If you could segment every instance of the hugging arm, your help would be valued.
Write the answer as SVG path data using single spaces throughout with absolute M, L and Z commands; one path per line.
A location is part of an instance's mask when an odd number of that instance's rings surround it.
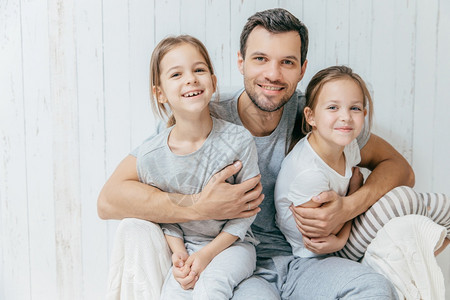
M 255 177 L 238 184 L 232 185 L 224 181 L 240 170 L 242 164 L 237 162 L 225 168 L 213 176 L 200 194 L 191 195 L 169 194 L 149 185 L 139 182 L 136 166 L 136 157 L 128 155 L 118 166 L 103 187 L 99 195 L 97 204 L 99 218 L 106 219 L 138 218 L 160 223 L 174 223 L 195 220 L 244 218 L 252 216 L 260 211 L 259 205 L 263 199 L 260 176 Z M 181 197 L 192 197 L 193 206 L 183 207 L 176 204 Z M 248 210 L 249 206 L 253 209 Z
M 391 145 L 381 138 L 372 134 L 367 143 L 361 150 L 361 162 L 359 166 L 370 169 L 372 172 L 363 186 L 352 194 L 346 197 L 341 197 L 332 191 L 323 192 L 317 197 L 313 198 L 314 201 L 323 204 L 318 208 L 295 208 L 294 213 L 297 222 L 300 226 L 303 234 L 309 237 L 320 237 L 327 236 L 348 221 L 363 213 L 380 198 L 389 191 L 394 188 L 401 185 L 414 186 L 414 174 L 410 165 Z

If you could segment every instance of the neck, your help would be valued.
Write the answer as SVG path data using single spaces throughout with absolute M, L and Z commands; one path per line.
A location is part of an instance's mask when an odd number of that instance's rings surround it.
M 176 123 L 169 136 L 168 141 L 168 145 L 172 152 L 179 155 L 183 155 L 191 153 L 199 149 L 207 138 L 212 129 L 213 122 L 208 109 L 202 115 L 185 118 L 175 115 Z
M 313 149 L 325 163 L 337 172 L 341 174 L 341 175 L 345 175 L 345 164 L 344 147 L 329 143 L 324 140 L 314 133 L 314 130 L 312 131 L 308 138 L 309 143 Z
M 241 95 L 238 100 L 238 113 L 242 123 L 246 129 L 250 131 L 252 135 L 258 137 L 271 135 L 270 134 L 274 131 L 278 125 L 281 119 L 283 112 L 283 107 L 276 111 L 272 112 L 267 112 L 263 111 L 256 106 L 251 100 L 245 91 Z

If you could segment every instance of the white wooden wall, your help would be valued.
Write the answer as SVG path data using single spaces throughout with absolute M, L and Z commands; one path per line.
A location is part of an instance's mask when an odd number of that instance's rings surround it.
M 306 75 L 299 88 L 304 88 L 313 74 L 321 68 L 335 64 L 349 64 L 371 84 L 375 101 L 375 131 L 394 145 L 415 168 L 418 190 L 450 193 L 450 133 L 450 109 L 448 91 L 450 84 L 450 0 L 283 0 L 77 0 L 0 0 L 0 299 L 103 299 L 106 284 L 108 260 L 117 221 L 102 221 L 97 217 L 96 208 L 97 195 L 102 185 L 122 158 L 153 131 L 154 121 L 150 110 L 148 92 L 148 67 L 150 55 L 155 43 L 168 34 L 189 33 L 204 41 L 212 56 L 221 87 L 241 85 L 242 79 L 236 67 L 236 56 L 240 32 L 247 17 L 257 11 L 274 7 L 286 7 L 308 26 L 310 33 L 309 62 Z M 450 290 L 450 250 L 439 257 Z

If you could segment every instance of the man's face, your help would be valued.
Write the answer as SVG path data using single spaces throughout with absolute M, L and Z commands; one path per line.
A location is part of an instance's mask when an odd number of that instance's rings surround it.
M 295 91 L 298 83 L 302 78 L 306 69 L 307 61 L 301 67 L 301 42 L 299 34 L 294 31 L 273 34 L 262 27 L 258 25 L 250 34 L 247 41 L 247 46 L 245 58 L 238 52 L 238 66 L 240 71 L 244 76 L 245 91 L 254 104 L 260 109 L 267 112 L 272 112 L 278 110 L 286 104 Z

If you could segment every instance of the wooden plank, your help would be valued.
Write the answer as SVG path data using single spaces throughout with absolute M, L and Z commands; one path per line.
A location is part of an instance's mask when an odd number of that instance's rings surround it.
M 32 299 L 57 299 L 56 276 L 55 211 L 55 200 L 53 188 L 53 150 L 52 145 L 53 135 L 52 108 L 50 84 L 50 54 L 49 50 L 47 1 L 24 1 L 21 4 L 22 18 L 23 69 L 26 137 L 27 153 L 26 157 L 27 167 L 28 198 L 29 240 L 31 295 Z
M 416 174 L 416 189 L 420 191 L 430 191 L 432 187 L 434 159 L 433 155 L 433 136 L 436 105 L 436 101 L 430 101 L 430 99 L 436 99 L 436 67 L 438 63 L 436 59 L 437 32 L 438 0 L 432 0 L 427 2 L 417 1 L 416 49 L 415 58 L 416 63 L 415 68 L 415 86 L 413 135 L 413 149 L 412 164 Z
M 129 19 L 129 44 L 130 58 L 129 62 L 130 66 L 130 88 L 131 136 L 131 148 L 135 148 L 142 143 L 144 139 L 154 132 L 155 124 L 155 118 L 151 108 L 150 101 L 149 67 L 151 55 L 154 47 L 155 41 L 153 28 L 154 24 L 154 20 L 151 16 L 155 16 L 154 5 L 150 1 L 144 0 L 138 1 L 129 1 L 129 15 L 134 17 Z
M 208 28 L 215 28 L 213 27 L 206 27 L 206 20 L 207 16 L 206 11 L 206 6 L 207 0 L 191 0 L 189 1 L 180 1 L 180 28 L 179 30 L 181 34 L 188 34 L 193 36 L 197 38 L 203 42 L 205 42 Z M 226 12 L 227 2 L 229 1 L 224 1 L 223 4 L 224 11 Z
M 131 146 L 131 122 L 130 117 L 131 113 L 130 96 L 130 60 L 129 37 L 129 10 L 128 1 L 114 0 L 103 2 L 103 49 L 104 71 L 104 102 L 105 107 L 104 111 L 105 125 L 105 179 L 110 176 L 121 160 L 130 152 Z M 114 237 L 115 229 L 117 225 L 117 221 L 108 221 L 108 253 L 111 253 Z
M 22 62 L 22 36 L 20 3 L 16 1 L 8 1 L 0 3 L 0 129 L 0 225 L 0 299 L 31 299 L 29 245 L 26 168 L 26 149 L 24 121 L 24 104 Z
M 326 27 L 327 21 L 326 14 L 327 0 L 319 0 L 317 1 L 305 1 L 303 7 L 304 7 L 303 20 L 302 20 L 308 29 L 309 39 L 309 44 L 307 57 L 308 63 L 305 75 L 299 86 L 301 90 L 305 91 L 307 85 L 314 74 L 325 67 L 326 67 Z
M 350 7 L 349 0 L 339 0 L 337 1 L 328 1 L 326 9 L 326 37 L 324 46 L 326 50 L 325 58 L 327 66 L 332 65 L 348 64 L 349 58 L 349 20 L 348 16 Z
M 450 1 L 439 1 L 439 11 L 437 27 L 437 40 L 436 63 L 436 94 L 434 110 L 435 117 L 433 123 L 434 129 L 432 133 L 433 139 L 433 156 L 435 157 L 433 169 L 433 181 L 432 190 L 442 192 L 450 196 L 450 187 L 449 183 L 450 173 L 450 156 L 447 154 L 450 147 L 450 135 L 448 131 L 450 127 L 450 106 L 448 94 L 448 89 L 450 85 L 450 61 L 447 56 L 450 51 Z
M 229 87 L 232 81 L 231 74 L 235 74 L 237 67 L 236 65 L 238 48 L 231 49 L 230 29 L 231 25 L 230 20 L 230 0 L 226 1 L 212 1 L 208 0 L 205 9 L 205 44 L 208 49 L 210 56 L 214 66 L 216 75 L 218 79 L 219 91 L 223 89 L 223 87 Z M 241 78 L 240 73 L 239 74 L 238 78 Z
M 155 24 L 154 28 L 155 32 L 155 41 L 157 44 L 160 40 L 169 35 L 176 35 L 180 34 L 180 27 L 181 11 L 180 13 L 181 0 L 170 0 L 172 1 L 165 0 L 160 1 L 155 1 Z M 170 19 L 170 22 L 166 21 Z
M 389 9 L 380 4 L 379 13 L 374 16 L 377 35 L 374 39 L 372 52 L 374 58 L 372 62 L 374 69 L 372 74 L 377 80 L 374 100 L 375 106 L 375 131 L 394 146 L 407 160 L 411 161 L 412 155 L 412 115 L 414 104 L 412 100 L 414 96 L 414 69 L 416 40 L 414 35 L 416 7 L 408 1 L 394 1 Z M 385 10 L 392 10 L 392 14 L 387 14 Z M 389 48 L 383 50 L 380 48 Z
M 373 97 L 376 102 L 374 109 L 374 121 L 372 131 L 385 139 L 389 142 L 393 142 L 389 138 L 391 127 L 392 115 L 392 111 L 397 112 L 399 108 L 397 103 L 394 98 L 393 92 L 395 89 L 395 80 L 394 76 L 395 70 L 395 35 L 392 33 L 395 32 L 395 3 L 387 0 L 373 2 L 373 19 L 371 61 L 371 73 L 370 77 L 374 92 Z
M 365 80 L 368 85 L 370 85 L 372 45 L 372 2 L 368 1 L 351 1 L 348 17 L 349 23 L 349 40 L 348 42 L 349 46 L 348 65 Z
M 79 143 L 80 163 L 81 234 L 82 240 L 81 248 L 82 258 L 81 262 L 83 274 L 83 299 L 104 299 L 108 270 L 108 248 L 107 223 L 98 217 L 96 201 L 99 191 L 105 180 L 105 119 L 104 115 L 105 103 L 103 88 L 103 56 L 102 13 L 102 1 L 81 0 L 75 3 L 75 10 L 77 73 Z
M 56 243 L 57 299 L 82 299 L 82 286 L 81 249 L 80 189 L 79 156 L 78 105 L 76 79 L 76 53 L 73 3 L 61 0 L 48 1 L 49 23 L 50 74 L 51 86 L 51 102 L 53 117 L 53 152 L 55 225 L 56 229 L 55 239 Z

